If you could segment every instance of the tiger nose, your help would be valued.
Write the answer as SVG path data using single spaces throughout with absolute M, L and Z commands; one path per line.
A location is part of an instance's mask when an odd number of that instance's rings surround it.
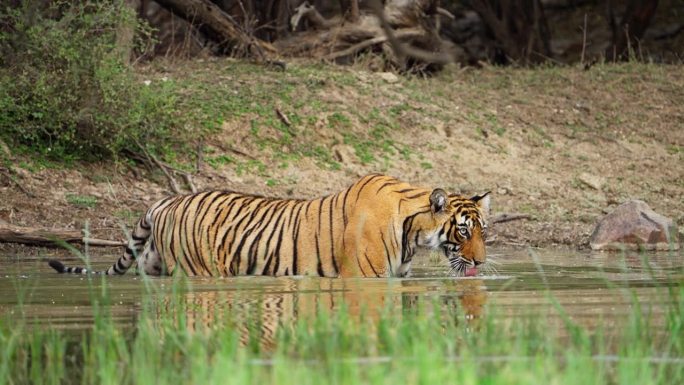
M 473 261 L 475 266 L 476 266 L 480 265 L 484 262 L 482 261 L 475 260 Z

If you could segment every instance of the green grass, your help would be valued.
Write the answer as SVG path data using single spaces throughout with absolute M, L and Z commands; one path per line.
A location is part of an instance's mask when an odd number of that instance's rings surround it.
M 90 302 L 96 310 L 93 328 L 79 333 L 56 330 L 33 324 L 18 311 L 0 317 L 0 384 L 179 384 L 246 384 L 250 383 L 289 384 L 394 384 L 398 383 L 437 384 L 680 384 L 684 378 L 684 287 L 675 285 L 662 291 L 671 300 L 664 320 L 655 325 L 648 316 L 648 305 L 642 305 L 634 295 L 632 310 L 619 329 L 587 330 L 575 324 L 553 298 L 548 297 L 563 321 L 561 328 L 550 328 L 544 316 L 530 312 L 528 317 L 507 318 L 491 306 L 482 318 L 468 319 L 458 306 L 438 300 L 421 300 L 403 306 L 401 311 L 376 309 L 378 316 L 352 312 L 341 304 L 334 313 L 321 308 L 292 322 L 279 324 L 272 346 L 266 346 L 260 341 L 263 319 L 258 311 L 242 315 L 230 310 L 207 310 L 196 302 L 182 300 L 186 282 L 178 279 L 171 289 L 161 295 L 145 277 L 148 293 L 134 327 L 119 328 L 109 313 L 110 298 L 103 279 L 101 287 L 91 283 Z M 194 322 L 200 319 L 211 319 L 209 327 Z
M 66 197 L 67 202 L 75 206 L 85 208 L 94 208 L 97 204 L 97 198 L 93 196 L 87 195 L 67 194 Z

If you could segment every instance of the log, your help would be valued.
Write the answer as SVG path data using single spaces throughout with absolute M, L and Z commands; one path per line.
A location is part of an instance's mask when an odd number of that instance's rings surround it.
M 81 231 L 76 230 L 58 229 L 51 230 L 38 228 L 17 226 L 6 223 L 0 223 L 0 242 L 9 243 L 17 243 L 38 246 L 58 247 L 63 242 L 75 244 L 87 244 L 88 246 L 105 247 L 119 247 L 126 246 L 126 242 L 99 239 L 95 238 L 84 237 Z
M 268 60 L 268 56 L 275 55 L 275 48 L 269 44 L 252 36 L 244 31 L 233 18 L 219 7 L 208 0 L 156 0 L 160 5 L 188 22 L 204 31 L 208 38 L 213 40 L 225 48 L 230 51 L 235 51 L 241 48 L 246 56 L 252 56 L 262 60 Z

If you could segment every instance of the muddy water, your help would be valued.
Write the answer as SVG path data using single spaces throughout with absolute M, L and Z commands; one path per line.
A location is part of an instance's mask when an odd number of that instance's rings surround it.
M 576 323 L 589 327 L 601 325 L 606 329 L 625 320 L 625 316 L 632 313 L 636 298 L 646 311 L 661 321 L 670 298 L 666 289 L 684 283 L 684 252 L 640 254 L 581 253 L 553 250 L 523 250 L 489 249 L 491 268 L 472 278 L 449 277 L 445 261 L 438 256 L 422 255 L 416 257 L 412 277 L 400 279 L 326 279 L 307 277 L 245 277 L 218 279 L 192 278 L 181 295 L 188 308 L 188 322 L 211 326 L 212 319 L 209 315 L 221 310 L 236 313 L 258 313 L 265 323 L 287 322 L 322 307 L 335 310 L 343 303 L 352 314 L 364 311 L 372 315 L 382 309 L 404 309 L 414 305 L 420 299 L 435 299 L 444 306 L 454 306 L 460 309 L 467 319 L 477 319 L 486 312 L 494 312 L 497 317 L 523 317 L 532 314 L 547 314 L 558 319 L 558 311 L 549 298 L 554 298 Z M 60 251 L 35 257 L 8 255 L 0 256 L 0 313 L 19 317 L 51 327 L 70 329 L 90 328 L 93 323 L 92 293 L 102 291 L 104 281 L 99 277 L 89 280 L 82 276 L 56 274 L 46 263 L 46 259 L 57 257 L 72 265 L 79 264 L 79 260 Z M 107 305 L 117 323 L 130 326 L 135 323 L 145 300 L 150 299 L 161 304 L 169 300 L 174 277 L 145 279 L 130 273 L 122 277 L 109 277 L 105 279 L 110 301 Z M 93 256 L 92 265 L 97 268 L 108 266 L 118 256 Z

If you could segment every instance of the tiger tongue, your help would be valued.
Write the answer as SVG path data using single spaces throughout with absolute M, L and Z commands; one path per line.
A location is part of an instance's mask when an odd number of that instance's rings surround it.
M 477 275 L 478 271 L 476 267 L 467 267 L 465 271 L 465 276 L 468 277 L 472 277 Z

